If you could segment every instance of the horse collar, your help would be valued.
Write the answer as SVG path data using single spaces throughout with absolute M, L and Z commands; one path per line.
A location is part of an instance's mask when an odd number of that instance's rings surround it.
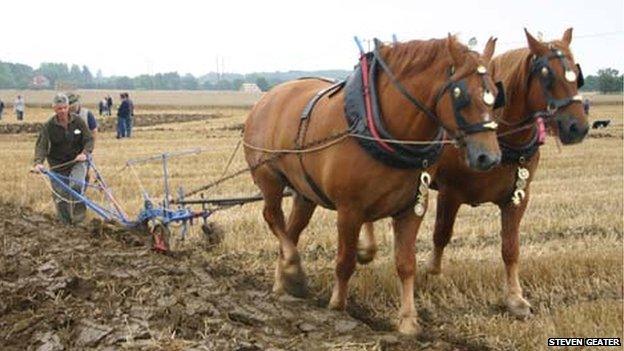
M 373 157 L 383 163 L 394 168 L 411 169 L 425 168 L 433 164 L 438 158 L 442 150 L 441 142 L 444 137 L 444 130 L 439 127 L 436 135 L 430 143 L 423 145 L 409 145 L 387 141 L 396 139 L 386 128 L 383 121 L 376 81 L 380 65 L 384 71 L 388 68 L 384 61 L 378 59 L 373 51 L 362 56 L 354 71 L 349 77 L 344 88 L 345 92 L 344 105 L 347 122 L 354 133 L 368 138 L 357 138 L 360 145 Z M 422 106 L 422 110 L 428 117 L 437 120 L 436 116 L 419 101 L 409 94 L 399 82 L 397 89 L 416 106 Z M 394 75 L 388 75 L 393 81 Z

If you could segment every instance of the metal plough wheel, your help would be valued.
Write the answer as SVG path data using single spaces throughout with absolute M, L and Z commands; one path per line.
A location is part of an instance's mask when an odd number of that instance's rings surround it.
M 164 253 L 170 252 L 170 245 L 171 233 L 169 229 L 162 221 L 158 220 L 154 220 L 150 222 L 148 227 L 150 235 L 149 239 L 150 245 L 152 249 L 159 252 Z

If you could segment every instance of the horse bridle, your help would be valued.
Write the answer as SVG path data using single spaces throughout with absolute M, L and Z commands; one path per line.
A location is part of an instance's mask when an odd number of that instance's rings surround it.
M 532 59 L 529 77 L 527 83 L 527 87 L 531 78 L 537 75 L 542 89 L 542 93 L 546 102 L 546 106 L 545 110 L 540 110 L 527 116 L 521 121 L 515 124 L 511 124 L 500 118 L 496 120 L 509 126 L 521 126 L 533 122 L 539 117 L 547 120 L 555 117 L 555 112 L 559 109 L 574 103 L 582 103 L 582 97 L 578 94 L 560 99 L 555 99 L 550 92 L 556 79 L 558 79 L 549 63 L 551 59 L 555 58 L 560 60 L 564 69 L 564 75 L 566 80 L 570 82 L 577 81 L 577 88 L 581 88 L 584 84 L 584 79 L 580 64 L 576 64 L 578 71 L 578 75 L 571 70 L 569 63 L 562 51 L 551 46 L 549 54 L 538 56 L 534 55 Z
M 538 57 L 535 56 L 532 63 L 531 72 L 531 77 L 535 75 L 539 76 L 539 81 L 542 87 L 543 94 L 546 102 L 546 110 L 551 116 L 556 111 L 573 103 L 582 103 L 582 96 L 578 94 L 559 99 L 554 98 L 551 93 L 552 88 L 554 83 L 559 77 L 555 75 L 553 70 L 549 63 L 550 59 L 559 59 L 564 69 L 564 77 L 566 81 L 571 82 L 577 81 L 577 88 L 581 88 L 584 83 L 584 79 L 580 65 L 576 64 L 578 71 L 578 76 L 570 67 L 570 65 L 562 50 L 550 46 L 550 53 Z
M 459 133 L 453 133 L 443 126 L 451 134 L 456 134 L 455 138 L 462 142 L 465 135 L 488 131 L 495 131 L 498 124 L 494 121 L 485 121 L 472 124 L 469 124 L 460 111 L 470 104 L 470 96 L 467 90 L 466 78 L 459 81 L 451 81 L 450 76 L 454 73 L 451 67 L 449 78 L 436 95 L 433 109 L 435 110 L 444 93 L 449 89 L 452 100 L 455 119 L 459 129 Z M 409 101 L 429 118 L 436 123 L 442 125 L 441 121 L 436 114 L 411 94 L 407 90 L 396 77 L 381 56 L 379 51 L 380 43 L 376 40 L 373 55 L 397 90 Z M 495 104 L 504 104 L 504 93 L 502 85 L 497 85 L 499 94 L 495 97 L 491 92 L 486 81 L 487 70 L 484 65 L 479 65 L 475 72 L 481 76 L 484 91 L 483 101 L 489 106 L 499 107 Z

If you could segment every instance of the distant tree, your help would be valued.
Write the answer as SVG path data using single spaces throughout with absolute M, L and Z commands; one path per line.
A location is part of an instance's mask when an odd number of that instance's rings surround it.
M 69 71 L 67 64 L 61 63 L 53 63 L 43 62 L 37 71 L 38 73 L 47 77 L 50 81 L 53 86 L 58 81 L 56 80 L 62 81 L 66 81 L 70 80 L 70 76 Z
M 5 89 L 14 88 L 15 86 L 15 81 L 10 67 L 8 63 L 6 63 L 0 62 L 0 89 Z
M 197 80 L 194 76 L 190 74 L 186 74 L 186 75 L 182 77 L 180 82 L 181 88 L 181 89 L 186 90 L 196 90 L 200 87 Z
M 164 84 L 163 90 L 180 90 L 181 84 L 181 80 L 179 74 L 176 72 L 170 72 L 162 75 L 162 81 Z
M 86 65 L 83 65 L 81 75 L 82 73 L 82 78 L 81 78 L 83 85 L 81 85 L 85 88 L 93 88 L 94 86 L 94 79 L 89 69 Z
M 207 80 L 201 84 L 202 89 L 205 90 L 215 90 L 215 88 L 211 81 Z
M 611 68 L 606 68 L 598 70 L 598 87 L 600 91 L 604 93 L 615 92 L 622 92 L 622 86 L 623 80 L 621 75 L 620 77 L 618 70 Z
M 119 89 L 125 89 L 129 90 L 134 89 L 134 87 L 133 80 L 128 77 L 124 76 L 120 76 L 122 77 L 112 77 L 113 83 L 114 81 L 114 86 L 112 87 Z
M 0 62 L 0 88 L 14 88 L 23 89 L 28 88 L 31 82 L 32 78 L 34 74 L 34 70 L 30 66 L 22 64 Z
M 284 82 L 283 80 L 279 79 L 274 79 L 276 80 L 271 80 L 269 83 L 269 89 Z
M 584 77 L 584 83 L 583 87 L 581 87 L 580 91 L 597 91 L 599 90 L 598 83 L 598 78 L 593 75 L 589 75 Z
M 134 78 L 133 82 L 135 89 L 148 90 L 153 90 L 155 87 L 154 80 L 152 76 L 145 74 L 144 75 L 140 75 Z
M 82 77 L 82 72 L 79 66 L 75 64 L 73 64 L 70 69 L 69 75 L 69 79 L 74 85 L 78 87 L 83 85 Z
M 234 79 L 232 83 L 232 89 L 237 91 L 240 90 L 241 86 L 243 85 L 244 81 L 243 79 L 237 78 L 238 79 Z
M 264 77 L 257 77 L 255 81 L 256 85 L 260 88 L 261 91 L 267 91 L 270 87 L 270 86 L 266 78 Z
M 154 75 L 152 79 L 153 85 L 153 89 L 159 90 L 163 90 L 166 89 L 166 84 L 163 75 L 164 74 L 158 73 Z
M 230 80 L 223 79 L 221 80 L 219 80 L 214 86 L 215 90 L 233 90 L 232 86 L 232 82 L 228 81 Z

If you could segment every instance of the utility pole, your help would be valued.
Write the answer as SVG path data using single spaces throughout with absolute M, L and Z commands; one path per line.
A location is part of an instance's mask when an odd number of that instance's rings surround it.
M 219 57 L 217 53 L 216 58 L 216 70 L 217 78 L 218 80 L 222 79 L 220 78 L 219 61 Z

